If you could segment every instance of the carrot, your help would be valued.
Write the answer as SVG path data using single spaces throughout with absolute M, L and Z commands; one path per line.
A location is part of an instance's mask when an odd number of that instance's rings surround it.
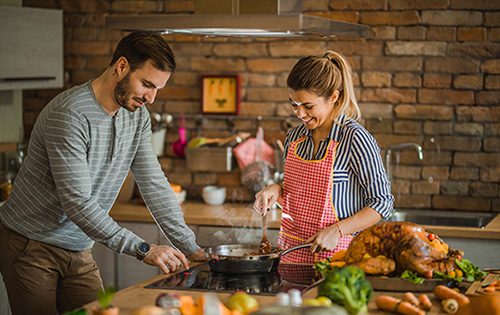
M 434 288 L 434 294 L 438 299 L 442 300 L 451 299 L 455 299 L 458 303 L 461 306 L 466 305 L 470 303 L 470 299 L 466 296 L 451 289 L 443 285 L 439 285 Z
M 376 304 L 379 309 L 391 312 L 396 312 L 400 314 L 409 315 L 425 315 L 425 312 L 421 310 L 413 305 L 405 301 L 402 301 L 391 296 L 384 295 L 376 297 L 375 301 Z
M 496 288 L 493 286 L 489 286 L 483 289 L 485 290 L 483 291 L 488 292 L 492 292 L 496 291 Z
M 415 295 L 411 292 L 407 292 L 403 295 L 402 300 L 405 301 L 406 301 L 418 307 L 419 305 L 419 301 Z
M 430 310 L 432 307 L 432 303 L 428 296 L 425 294 L 423 294 L 419 296 L 418 301 L 419 299 L 419 304 L 422 309 L 426 311 Z

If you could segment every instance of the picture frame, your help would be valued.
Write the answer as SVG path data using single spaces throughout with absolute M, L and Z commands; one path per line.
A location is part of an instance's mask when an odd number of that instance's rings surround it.
M 240 101 L 240 80 L 238 75 L 206 75 L 202 77 L 202 83 L 201 112 L 204 114 L 229 114 L 236 115 L 239 113 Z

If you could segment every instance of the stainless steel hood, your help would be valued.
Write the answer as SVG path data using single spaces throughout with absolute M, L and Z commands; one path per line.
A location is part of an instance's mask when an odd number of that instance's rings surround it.
M 195 0 L 195 7 L 194 14 L 151 14 L 129 15 L 112 15 L 105 18 L 108 28 L 130 31 L 135 30 L 147 30 L 160 32 L 166 34 L 182 34 L 208 36 L 243 37 L 319 37 L 323 38 L 342 37 L 367 37 L 369 33 L 369 27 L 364 25 L 338 21 L 324 17 L 302 14 L 302 0 Z

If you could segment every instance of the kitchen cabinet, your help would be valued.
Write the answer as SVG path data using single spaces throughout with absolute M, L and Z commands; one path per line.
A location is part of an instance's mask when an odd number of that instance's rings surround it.
M 62 10 L 45 9 L 14 6 L 0 5 L 0 90 L 30 89 L 43 88 L 59 88 L 63 86 L 63 15 Z

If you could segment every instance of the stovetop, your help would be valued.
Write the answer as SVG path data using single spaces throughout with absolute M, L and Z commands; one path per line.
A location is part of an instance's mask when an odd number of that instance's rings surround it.
M 243 291 L 250 294 L 261 295 L 273 295 L 280 292 L 286 292 L 291 289 L 297 289 L 304 292 L 314 285 L 316 278 L 312 265 L 280 264 L 277 270 L 269 273 L 249 274 L 227 274 L 211 272 L 208 263 L 204 263 L 193 267 L 186 271 L 175 274 L 146 286 L 146 288 L 203 291 L 211 291 L 226 292 Z

